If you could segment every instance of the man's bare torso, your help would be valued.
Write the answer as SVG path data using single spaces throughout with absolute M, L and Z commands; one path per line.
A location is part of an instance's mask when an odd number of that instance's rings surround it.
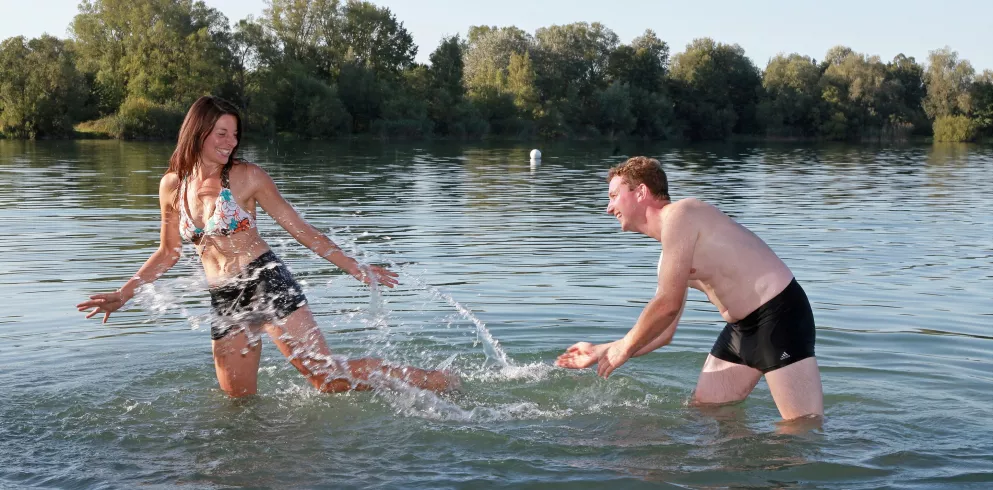
M 663 211 L 662 219 L 678 205 L 692 217 L 685 229 L 669 230 L 668 233 L 698 233 L 687 286 L 702 291 L 717 308 L 725 320 L 732 323 L 740 320 L 779 294 L 793 280 L 793 274 L 785 264 L 759 237 L 727 216 L 715 207 L 696 199 L 684 199 L 668 205 Z M 660 255 L 660 273 L 663 259 Z M 665 247 L 665 238 L 663 238 L 663 252 Z

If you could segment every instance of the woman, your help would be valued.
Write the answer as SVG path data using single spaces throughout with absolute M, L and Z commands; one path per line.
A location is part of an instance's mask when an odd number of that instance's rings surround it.
M 86 319 L 103 312 L 105 322 L 133 296 L 140 285 L 154 281 L 179 261 L 183 239 L 194 243 L 207 277 L 214 316 L 211 331 L 214 362 L 221 389 L 234 398 L 256 393 L 261 344 L 255 332 L 264 329 L 291 363 L 318 389 L 326 393 L 369 388 L 369 377 L 386 374 L 425 389 L 444 391 L 453 381 L 446 372 L 406 368 L 392 368 L 373 358 L 334 361 L 300 288 L 289 271 L 261 237 L 255 224 L 257 204 L 299 242 L 364 283 L 394 287 L 397 283 L 397 274 L 379 266 L 362 267 L 326 236 L 305 221 L 281 195 L 271 177 L 257 165 L 235 159 L 242 125 L 236 107 L 220 98 L 206 96 L 196 100 L 185 117 L 168 170 L 161 180 L 159 191 L 161 215 L 160 246 L 129 281 L 115 292 L 94 295 L 76 306 L 79 311 L 89 310 Z

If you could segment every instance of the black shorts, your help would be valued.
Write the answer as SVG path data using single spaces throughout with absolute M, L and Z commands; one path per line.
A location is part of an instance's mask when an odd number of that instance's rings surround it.
M 813 314 L 807 296 L 794 278 L 785 289 L 772 299 L 758 308 L 743 319 L 735 323 L 728 323 L 720 334 L 711 351 L 711 355 L 722 360 L 755 368 L 763 373 L 767 373 L 815 355 L 815 326 Z
M 210 288 L 211 302 L 214 315 L 211 333 L 212 340 L 218 340 L 230 334 L 241 331 L 247 326 L 282 320 L 301 307 L 308 303 L 300 287 L 285 264 L 270 250 L 253 260 L 242 272 L 218 286 Z

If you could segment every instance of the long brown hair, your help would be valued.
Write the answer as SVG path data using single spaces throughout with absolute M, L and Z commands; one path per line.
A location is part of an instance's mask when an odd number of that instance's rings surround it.
M 218 120 L 224 115 L 233 115 L 237 122 L 237 132 L 240 146 L 240 139 L 242 126 L 241 119 L 238 109 L 231 103 L 218 97 L 210 96 L 201 96 L 189 109 L 180 130 L 177 145 L 170 159 L 168 172 L 176 172 L 181 186 L 187 177 L 191 175 L 200 158 L 204 143 Z M 236 161 L 237 144 L 232 150 L 228 159 L 228 164 Z M 178 199 L 178 191 L 176 197 Z

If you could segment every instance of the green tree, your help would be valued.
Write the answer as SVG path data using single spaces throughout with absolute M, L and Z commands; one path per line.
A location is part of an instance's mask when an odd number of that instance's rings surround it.
M 676 114 L 685 129 L 684 134 L 691 139 L 725 139 L 733 133 L 745 134 L 757 131 L 756 108 L 761 88 L 761 78 L 758 70 L 746 56 L 741 46 L 717 43 L 708 37 L 692 41 L 683 53 L 678 54 L 672 59 L 671 78 Z
M 650 29 L 642 35 L 636 38 L 628 45 L 621 45 L 612 51 L 608 60 L 607 79 L 613 84 L 620 83 L 625 84 L 630 102 L 630 111 L 634 119 L 633 134 L 647 138 L 666 138 L 670 136 L 673 114 L 673 109 L 666 82 L 669 65 L 669 46 Z
M 765 96 L 759 106 L 758 112 L 761 123 L 770 134 L 795 136 L 815 136 L 819 122 L 819 114 L 820 94 L 817 87 L 821 77 L 821 71 L 811 58 L 794 53 L 787 56 L 780 54 L 770 59 L 763 75 L 762 85 L 765 92 Z
M 309 75 L 327 79 L 336 71 L 344 59 L 345 49 L 338 41 L 342 19 L 341 6 L 339 0 L 268 0 L 262 16 L 257 22 L 258 27 L 246 32 L 260 54 L 268 52 L 273 56 L 260 56 L 271 67 L 277 67 L 292 60 Z M 270 53 L 266 48 L 270 44 L 273 49 Z
M 868 56 L 843 47 L 836 47 L 829 51 L 826 57 L 826 67 L 820 81 L 822 89 L 822 99 L 825 107 L 826 121 L 822 126 L 822 134 L 831 139 L 855 139 L 882 136 L 884 126 L 888 123 L 890 112 L 886 102 L 888 98 L 884 86 L 887 76 L 887 69 L 877 56 Z
M 536 73 L 535 83 L 544 108 L 539 124 L 539 131 L 547 136 L 569 135 L 583 137 L 594 137 L 598 135 L 597 123 L 600 112 L 599 95 L 609 84 L 607 73 L 611 53 L 619 46 L 619 39 L 616 33 L 599 23 L 579 22 L 565 25 L 555 25 L 539 29 L 535 32 L 535 45 L 532 55 Z
M 506 89 L 513 98 L 514 104 L 523 118 L 531 121 L 540 116 L 540 104 L 536 84 L 536 74 L 529 55 L 526 51 L 522 54 L 513 53 L 510 57 L 506 80 L 507 84 Z
M 603 135 L 613 138 L 619 135 L 623 136 L 629 134 L 634 128 L 637 121 L 632 112 L 632 100 L 628 86 L 621 82 L 614 82 L 605 90 L 598 93 L 598 100 L 600 111 L 598 122 L 598 128 Z
M 635 87 L 629 87 L 631 102 L 631 112 L 635 119 L 635 124 L 632 134 L 647 139 L 671 139 L 674 135 L 674 129 L 675 119 L 673 102 L 667 92 L 651 92 Z
M 826 70 L 828 66 L 835 65 L 841 65 L 851 55 L 855 53 L 850 47 L 838 45 L 840 46 L 835 46 L 829 49 L 822 61 L 823 64 L 822 71 Z
M 491 70 L 494 66 L 503 70 L 508 67 L 510 62 L 510 57 L 514 54 L 530 53 L 534 42 L 530 35 L 518 28 L 513 26 L 500 28 L 493 26 L 472 26 L 469 30 L 466 47 L 463 51 L 463 62 L 466 86 L 470 88 L 473 80 L 484 80 L 488 77 L 477 78 L 478 72 Z
M 347 135 L 351 133 L 351 116 L 344 108 L 335 88 L 315 79 L 307 77 L 294 78 L 294 83 L 286 93 L 292 101 L 291 117 L 292 125 L 287 128 L 294 133 L 314 138 Z
M 297 61 L 313 75 L 327 79 L 334 79 L 345 64 L 362 65 L 375 72 L 378 78 L 391 77 L 396 78 L 413 63 L 417 50 L 411 35 L 388 8 L 380 7 L 368 2 L 352 0 L 345 2 L 337 0 L 270 0 L 260 22 L 277 43 L 278 48 L 284 56 Z
M 79 5 L 80 12 L 73 20 L 70 31 L 80 54 L 80 68 L 91 76 L 99 96 L 97 104 L 100 114 L 115 112 L 127 96 L 148 99 L 156 103 L 173 104 L 184 108 L 199 96 L 206 94 L 223 94 L 229 83 L 229 71 L 234 60 L 230 50 L 231 34 L 227 18 L 201 1 L 185 0 L 85 0 Z
M 488 134 L 523 136 L 533 131 L 535 119 L 541 115 L 535 82 L 536 76 L 529 55 L 526 51 L 524 54 L 511 53 L 507 67 L 501 67 L 491 60 L 477 67 L 471 79 L 466 79 L 467 91 L 467 98 L 472 104 L 474 114 L 486 123 Z
M 464 44 L 457 35 L 443 39 L 439 46 L 430 56 L 430 67 L 427 74 L 429 80 L 427 89 L 428 99 L 427 112 L 428 116 L 435 124 L 435 131 L 442 135 L 450 135 L 461 136 L 466 132 L 462 121 L 465 101 L 465 88 L 463 84 L 464 63 L 463 58 Z
M 890 97 L 890 103 L 892 107 L 890 119 L 893 125 L 911 125 L 915 133 L 930 130 L 927 118 L 922 105 L 926 92 L 924 80 L 924 69 L 914 58 L 899 54 L 887 66 L 887 91 Z
M 344 18 L 340 30 L 340 38 L 336 40 L 340 48 L 346 46 L 354 61 L 367 65 L 381 77 L 388 76 L 399 77 L 404 70 L 412 66 L 418 49 L 410 33 L 388 8 L 376 6 L 369 2 L 352 0 L 347 3 L 344 9 Z
M 970 96 L 970 90 L 975 71 L 967 60 L 958 60 L 958 53 L 946 47 L 941 49 L 930 52 L 928 65 L 924 76 L 927 94 L 923 102 L 924 109 L 929 117 L 933 119 L 944 116 L 959 115 L 967 115 L 971 109 Z
M 416 65 L 403 72 L 402 82 L 389 88 L 389 96 L 384 100 L 381 118 L 373 122 L 372 132 L 382 137 L 397 138 L 421 138 L 433 134 L 434 124 L 428 116 L 428 102 L 425 97 L 430 91 L 431 78 L 428 68 L 422 65 Z
M 254 96 L 263 93 L 259 86 L 271 75 L 274 68 L 282 63 L 282 56 L 277 45 L 277 41 L 264 27 L 251 16 L 236 24 L 231 40 L 231 54 L 233 59 L 231 71 L 231 92 L 235 95 L 231 98 L 241 104 L 249 120 L 254 110 L 266 105 L 266 97 L 254 98 Z M 248 121 L 247 131 L 262 131 L 268 133 L 273 129 L 264 119 Z M 267 110 L 267 114 L 272 112 Z
M 477 67 L 472 80 L 467 80 L 467 98 L 471 103 L 478 118 L 486 123 L 486 133 L 500 135 L 516 134 L 519 128 L 518 110 L 514 102 L 514 97 L 507 89 L 507 75 L 506 70 L 498 67 L 491 62 Z
M 619 45 L 610 54 L 608 58 L 607 77 L 611 82 L 617 81 L 628 84 L 631 88 L 636 88 L 652 93 L 662 92 L 665 88 L 665 83 L 669 62 L 669 48 L 667 44 L 658 38 L 654 31 L 647 29 L 643 35 L 634 39 L 630 45 Z
M 901 53 L 888 63 L 840 45 L 829 50 L 820 64 L 801 54 L 778 55 L 760 72 L 739 46 L 698 38 L 670 60 L 670 48 L 650 29 L 624 46 L 615 33 L 602 24 L 581 22 L 539 28 L 532 35 L 516 27 L 472 26 L 464 40 L 458 35 L 442 39 L 426 67 L 413 62 L 418 49 L 408 31 L 391 10 L 363 0 L 269 0 L 260 17 L 243 19 L 232 29 L 226 18 L 201 0 L 82 0 L 65 42 L 51 37 L 6 40 L 0 49 L 0 132 L 25 137 L 68 135 L 74 122 L 91 117 L 90 127 L 125 137 L 172 137 L 179 116 L 196 97 L 210 93 L 227 98 L 244 107 L 246 130 L 321 138 L 353 133 L 372 133 L 383 137 L 476 136 L 616 137 L 723 139 L 735 134 L 815 135 L 832 139 L 860 139 L 934 132 L 937 140 L 993 135 L 993 72 L 977 77 L 970 64 L 948 48 L 932 51 L 925 67 Z
M 287 78 L 320 80 L 333 93 L 349 115 L 349 126 L 356 132 L 376 132 L 385 135 L 391 131 L 388 121 L 393 117 L 410 120 L 411 101 L 417 101 L 404 86 L 405 72 L 412 68 L 417 49 L 410 34 L 388 8 L 378 7 L 368 2 L 329 0 L 271 0 L 261 19 L 239 28 L 237 41 L 244 42 L 246 58 L 255 61 L 255 72 L 265 74 L 251 82 L 257 87 L 291 86 L 297 83 Z M 276 111 L 275 127 L 285 127 L 287 114 Z M 270 102 L 256 99 L 249 103 L 250 112 L 255 112 L 253 106 L 264 107 L 271 106 Z M 267 108 L 258 114 L 273 113 Z
M 387 86 L 370 67 L 356 60 L 346 60 L 341 66 L 337 81 L 339 95 L 353 121 L 353 131 L 357 133 L 364 133 L 372 130 L 374 122 L 382 117 L 383 106 L 387 96 Z
M 76 68 L 74 54 L 65 42 L 53 37 L 45 35 L 27 42 L 24 37 L 9 38 L 0 43 L 0 132 L 15 137 L 37 138 L 42 137 L 64 137 L 72 134 L 73 124 L 82 110 L 88 88 L 83 77 Z
M 972 86 L 971 104 L 973 117 L 976 129 L 979 133 L 985 136 L 993 136 L 993 70 L 985 70 L 981 75 L 976 78 Z
M 487 134 L 522 136 L 532 131 L 534 119 L 540 116 L 540 103 L 535 83 L 536 75 L 532 61 L 531 54 L 534 49 L 534 40 L 525 32 L 515 27 L 472 26 L 463 56 L 464 64 L 464 83 L 471 108 L 465 113 L 468 118 L 466 127 L 483 125 Z
M 536 81 L 542 100 L 553 100 L 566 97 L 569 88 L 577 89 L 581 97 L 588 98 L 607 86 L 606 74 L 611 54 L 619 44 L 619 38 L 613 31 L 599 23 L 578 22 L 565 25 L 556 25 L 538 29 L 535 34 L 536 44 L 534 52 L 535 65 L 539 67 Z

